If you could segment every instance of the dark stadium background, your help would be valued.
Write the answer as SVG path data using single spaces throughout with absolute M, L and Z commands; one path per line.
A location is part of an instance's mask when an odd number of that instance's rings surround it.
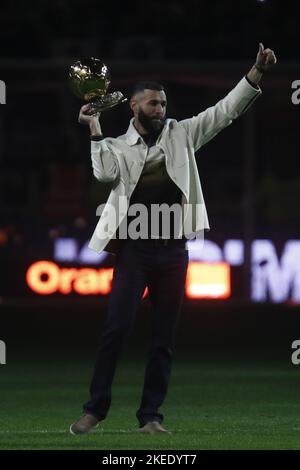
M 19 380 L 12 371 L 29 365 L 47 375 L 47 361 L 54 361 L 60 371 L 64 363 L 83 361 L 82 370 L 90 369 L 101 330 L 108 296 L 51 295 L 45 296 L 32 292 L 26 283 L 26 272 L 30 264 L 40 259 L 53 260 L 55 241 L 60 238 L 73 238 L 81 248 L 91 236 L 97 221 L 95 209 L 109 194 L 110 184 L 100 184 L 94 179 L 91 167 L 88 130 L 76 123 L 81 102 L 71 93 L 68 82 L 68 69 L 77 58 L 94 56 L 102 59 L 111 69 L 113 91 L 119 89 L 128 96 L 135 81 L 148 78 L 165 84 L 168 98 L 168 116 L 181 119 L 194 115 L 217 102 L 246 74 L 254 62 L 260 42 L 274 50 L 279 62 L 261 81 L 263 94 L 251 110 L 199 151 L 197 162 L 211 227 L 207 238 L 221 246 L 227 239 L 242 239 L 245 247 L 245 264 L 231 268 L 232 296 L 226 300 L 198 300 L 185 298 L 178 333 L 178 360 L 199 364 L 241 361 L 241 370 L 251 369 L 253 361 L 264 364 L 265 370 L 276 361 L 293 374 L 292 388 L 299 390 L 296 365 L 291 365 L 292 342 L 300 337 L 300 305 L 289 293 L 282 302 L 274 302 L 269 295 L 262 303 L 251 300 L 251 276 L 250 245 L 253 240 L 267 239 L 273 242 L 279 261 L 287 240 L 300 240 L 299 219 L 300 187 L 299 132 L 300 107 L 292 103 L 292 83 L 300 78 L 299 46 L 300 42 L 299 20 L 295 10 L 296 2 L 267 0 L 225 1 L 138 1 L 124 2 L 44 0 L 24 2 L 10 1 L 1 7 L 0 56 L 0 79 L 6 83 L 6 104 L 0 106 L 0 339 L 7 344 L 7 365 L 0 365 L 0 382 L 12 387 L 10 397 Z M 144 299 L 138 312 L 136 326 L 124 355 L 124 363 L 142 358 L 151 323 L 148 299 Z M 105 135 L 116 136 L 126 131 L 131 113 L 125 104 L 104 114 L 102 122 Z M 16 436 L 14 443 L 4 443 L 2 448 L 32 448 Z M 80 398 L 69 396 L 73 414 L 80 411 Z M 88 383 L 86 378 L 81 385 L 83 390 Z M 286 448 L 294 447 L 287 439 Z M 24 398 L 18 396 L 20 408 Z M 299 282 L 295 271 L 294 285 Z M 207 448 L 215 448 L 212 441 Z

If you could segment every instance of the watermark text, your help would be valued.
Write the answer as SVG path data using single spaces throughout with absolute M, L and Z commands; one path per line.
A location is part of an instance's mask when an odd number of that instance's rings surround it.
M 6 104 L 6 86 L 4 81 L 0 80 L 0 104 Z
M 0 340 L 0 365 L 5 365 L 6 363 L 6 345 L 4 341 Z
M 300 101 L 300 80 L 294 80 L 292 83 L 291 88 L 296 91 L 293 91 L 291 96 L 291 100 L 294 105 L 299 105 Z
M 291 356 L 291 360 L 293 365 L 299 365 L 300 363 L 300 340 L 294 340 L 291 346 L 292 349 L 295 349 Z

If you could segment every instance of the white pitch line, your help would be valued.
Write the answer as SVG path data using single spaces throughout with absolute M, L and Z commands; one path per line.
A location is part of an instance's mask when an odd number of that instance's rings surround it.
M 30 430 L 26 431 L 24 430 L 20 431 L 8 430 L 0 430 L 0 435 L 3 434 L 56 434 L 70 434 L 68 429 L 63 430 L 59 429 L 57 430 L 53 429 L 53 430 L 48 429 L 50 430 L 44 429 L 46 430 Z M 136 430 L 108 430 L 106 431 L 102 429 L 97 429 L 99 430 L 93 430 L 92 432 L 88 433 L 88 435 L 104 433 L 110 434 L 115 433 L 113 434 L 126 433 L 135 433 L 138 431 Z
M 7 430 L 0 430 L 0 434 L 30 434 L 35 433 L 39 434 L 50 433 L 66 433 L 69 431 L 65 430 L 32 430 L 24 431 L 26 430 L 21 431 Z

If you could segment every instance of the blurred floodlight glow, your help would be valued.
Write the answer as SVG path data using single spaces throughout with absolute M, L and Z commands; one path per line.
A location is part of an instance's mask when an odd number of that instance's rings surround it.
M 225 261 L 229 263 L 230 265 L 234 266 L 238 266 L 243 264 L 244 262 L 244 242 L 241 240 L 227 240 L 224 244 L 223 252 Z
M 226 263 L 197 263 L 193 262 L 189 264 L 187 275 L 186 292 L 187 298 L 210 298 L 215 299 L 220 298 L 224 299 L 230 297 L 231 293 L 230 272 L 230 266 Z
M 203 240 L 197 240 L 193 241 L 189 241 L 188 243 L 189 257 L 190 261 L 198 261 L 217 262 L 223 260 L 223 256 L 222 251 L 216 243 L 209 240 L 201 241 Z
M 77 243 L 75 239 L 73 238 L 60 238 L 56 240 L 55 239 L 54 250 L 54 259 L 57 261 L 62 261 L 60 262 L 67 261 L 75 261 L 77 256 Z
M 91 294 L 108 294 L 111 288 L 110 284 L 113 268 L 95 269 L 109 256 L 107 252 L 97 253 L 88 248 L 88 242 L 79 249 L 77 239 L 65 239 L 55 240 L 54 261 L 69 262 L 83 265 L 81 269 L 74 267 L 61 267 L 50 261 L 37 261 L 27 268 L 26 282 L 30 289 L 39 294 L 52 294 L 56 292 L 66 294 L 73 292 L 86 295 Z M 260 239 L 252 241 L 251 254 L 251 274 L 248 279 L 251 287 L 251 300 L 255 302 L 271 302 L 276 303 L 289 302 L 293 304 L 300 304 L 300 240 L 287 240 L 281 250 L 277 252 L 275 243 L 269 239 Z M 225 298 L 231 295 L 230 281 L 229 276 L 230 266 L 244 266 L 244 241 L 236 239 L 224 240 L 223 248 L 216 242 L 206 240 L 203 247 L 202 240 L 189 241 L 187 245 L 189 250 L 189 263 L 186 293 L 188 298 Z M 228 266 L 220 269 L 217 266 Z

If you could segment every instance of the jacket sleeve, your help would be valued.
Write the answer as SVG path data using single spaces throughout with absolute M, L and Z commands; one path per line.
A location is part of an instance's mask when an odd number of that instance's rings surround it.
M 229 93 L 214 106 L 210 107 L 196 116 L 179 122 L 179 123 L 191 137 L 194 144 L 195 151 L 204 145 L 223 129 L 232 123 L 232 121 L 247 111 L 254 101 L 259 97 L 262 92 L 259 87 L 255 88 L 244 78 Z
M 93 171 L 95 178 L 101 182 L 111 182 L 117 179 L 120 173 L 120 170 L 118 160 L 112 149 L 108 147 L 106 139 L 99 141 L 91 141 L 91 155 Z

